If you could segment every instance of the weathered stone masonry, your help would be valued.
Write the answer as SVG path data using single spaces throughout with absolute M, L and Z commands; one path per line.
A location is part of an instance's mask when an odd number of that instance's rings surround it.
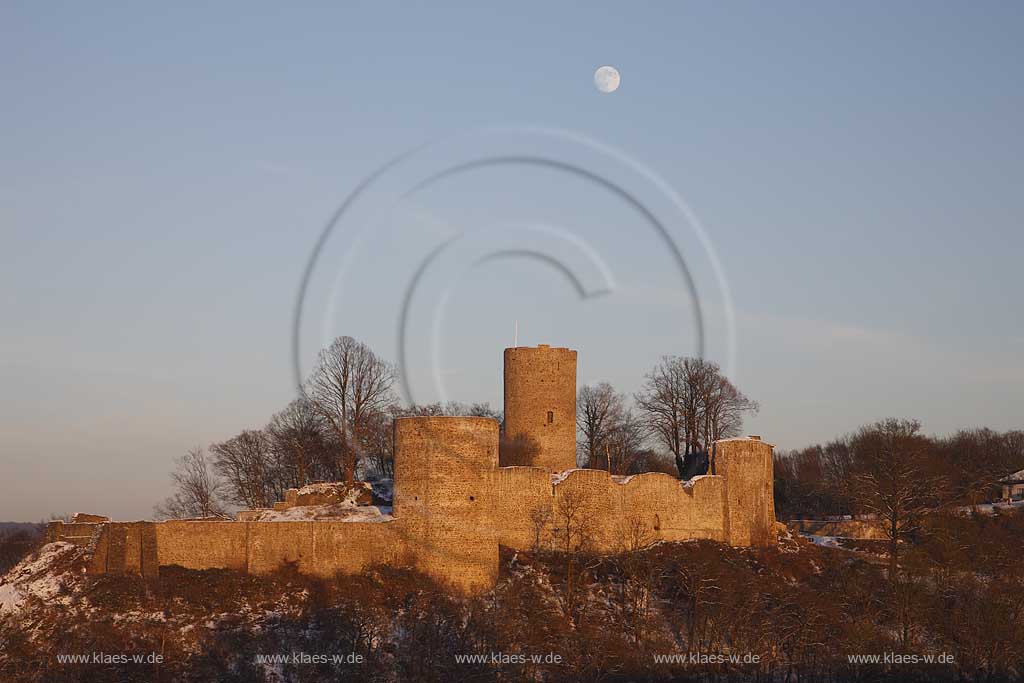
M 560 472 L 576 467 L 576 383 L 577 351 L 564 348 L 552 348 L 546 345 L 535 347 L 519 347 L 504 349 L 504 403 L 505 433 L 511 437 L 526 436 L 541 448 L 535 464 L 552 472 Z
M 710 474 L 684 483 L 662 472 L 615 478 L 602 470 L 575 469 L 575 350 L 542 348 L 505 350 L 506 429 L 515 428 L 537 440 L 541 447 L 540 467 L 497 467 L 499 424 L 492 419 L 473 417 L 405 417 L 395 420 L 395 482 L 393 518 L 383 522 L 313 521 L 234 521 L 176 520 L 159 522 L 109 522 L 100 517 L 49 524 L 48 541 L 65 540 L 91 548 L 91 572 L 156 576 L 160 566 L 176 565 L 193 569 L 222 568 L 263 575 L 291 563 L 302 573 L 323 577 L 361 572 L 374 565 L 410 566 L 465 592 L 478 592 L 492 586 L 497 578 L 499 545 L 518 550 L 559 546 L 568 524 L 567 510 L 582 507 L 585 527 L 576 530 L 593 552 L 619 552 L 639 532 L 645 542 L 710 539 L 738 546 L 774 544 L 776 533 L 772 488 L 772 446 L 756 437 L 720 440 L 713 445 Z

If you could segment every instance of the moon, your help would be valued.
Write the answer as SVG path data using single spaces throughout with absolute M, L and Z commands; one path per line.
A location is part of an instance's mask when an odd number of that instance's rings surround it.
M 613 92 L 618 89 L 621 80 L 619 72 L 614 66 L 607 66 L 598 67 L 594 73 L 594 82 L 597 89 L 601 92 L 606 94 Z

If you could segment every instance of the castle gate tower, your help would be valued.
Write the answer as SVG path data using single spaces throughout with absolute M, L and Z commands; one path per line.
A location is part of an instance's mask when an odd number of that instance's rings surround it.
M 498 568 L 498 547 L 491 516 L 493 507 L 492 480 L 498 464 L 499 424 L 492 418 L 432 416 L 396 418 L 394 422 L 395 459 L 393 512 L 403 531 L 415 565 L 427 574 L 470 593 L 489 588 L 496 581 Z
M 525 436 L 536 442 L 540 449 L 535 466 L 558 472 L 576 467 L 576 379 L 577 351 L 566 348 L 553 348 L 543 344 L 536 347 L 517 347 L 504 349 L 504 406 L 505 434 L 509 437 Z

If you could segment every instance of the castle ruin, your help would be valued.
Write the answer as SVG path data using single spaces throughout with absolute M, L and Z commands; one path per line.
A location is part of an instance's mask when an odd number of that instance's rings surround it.
M 527 436 L 540 446 L 535 466 L 498 467 L 499 422 L 480 417 L 407 417 L 394 420 L 395 466 L 393 513 L 378 520 L 253 521 L 251 511 L 240 512 L 237 521 L 187 520 L 112 522 L 103 517 L 81 516 L 68 523 L 52 521 L 47 530 L 47 541 L 68 541 L 91 548 L 90 572 L 157 576 L 160 567 L 175 565 L 196 570 L 220 568 L 264 575 L 291 564 L 303 573 L 326 578 L 363 571 L 378 564 L 413 567 L 461 591 L 472 593 L 488 589 L 497 581 L 499 546 L 522 551 L 555 547 L 570 533 L 592 552 L 611 553 L 626 550 L 624 543 L 640 535 L 645 542 L 708 539 L 736 546 L 763 546 L 777 542 L 773 494 L 772 446 L 756 437 L 719 440 L 712 445 L 709 474 L 684 481 L 660 472 L 619 477 L 602 470 L 575 469 L 576 350 L 543 346 L 507 348 L 504 353 L 505 432 L 511 436 Z M 302 504 L 296 491 L 291 490 L 281 508 Z

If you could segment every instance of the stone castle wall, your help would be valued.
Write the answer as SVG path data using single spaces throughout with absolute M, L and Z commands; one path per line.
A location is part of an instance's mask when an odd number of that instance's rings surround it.
M 738 545 L 766 545 L 774 542 L 775 521 L 771 498 L 770 444 L 749 439 L 733 439 L 715 443 L 715 474 L 683 482 L 661 472 L 616 478 L 601 470 L 575 469 L 553 477 L 546 469 L 535 467 L 497 468 L 497 423 L 487 418 L 429 417 L 396 420 L 396 482 L 393 520 L 382 522 L 313 521 L 270 522 L 183 520 L 78 524 L 50 523 L 47 540 L 67 540 L 92 547 L 91 572 L 155 576 L 160 566 L 175 565 L 191 569 L 227 569 L 263 575 L 291 565 L 304 574 L 326 578 L 363 571 L 374 565 L 411 566 L 457 589 L 473 594 L 492 586 L 497 576 L 499 546 L 520 550 L 572 548 L 612 554 L 658 541 L 708 539 Z
M 49 542 L 60 540 L 84 547 L 89 545 L 96 529 L 96 522 L 80 522 L 66 523 L 60 520 L 49 522 L 46 532 L 46 541 Z
M 492 488 L 494 496 L 492 517 L 499 544 L 519 550 L 528 550 L 538 545 L 543 546 L 549 538 L 548 531 L 550 526 L 553 494 L 551 475 L 546 469 L 534 467 L 502 467 L 492 474 Z
M 156 532 L 159 564 L 163 566 L 176 565 L 190 569 L 230 569 L 242 571 L 248 571 L 248 522 L 170 520 L 156 524 Z
M 535 347 L 517 347 L 504 349 L 504 406 L 505 434 L 511 437 L 527 436 L 541 448 L 535 464 L 552 472 L 559 472 L 576 467 L 576 381 L 577 351 L 565 348 L 552 348 L 546 345 Z
M 725 479 L 719 476 L 698 477 L 690 482 L 681 482 L 668 474 L 654 473 L 612 478 L 606 471 L 581 469 L 568 472 L 555 484 L 545 469 L 529 467 L 499 468 L 494 477 L 494 520 L 499 544 L 517 550 L 562 549 L 567 530 L 584 538 L 589 549 L 600 552 L 615 552 L 629 549 L 630 544 L 697 539 L 726 540 Z
M 489 588 L 497 578 L 499 545 L 518 550 L 545 548 L 615 553 L 662 540 L 710 539 L 736 546 L 766 545 L 776 542 L 773 490 L 772 446 L 757 438 L 720 440 L 712 446 L 711 474 L 684 483 L 661 472 L 614 478 L 603 470 L 575 469 L 575 351 L 545 347 L 505 349 L 506 433 L 528 435 L 542 447 L 539 466 L 498 468 L 499 425 L 493 418 L 444 416 L 401 418 L 394 421 L 395 469 L 393 519 L 377 522 L 321 521 L 253 521 L 240 514 L 239 521 L 181 520 L 158 522 L 110 522 L 101 517 L 83 516 L 83 523 L 52 522 L 47 531 L 48 541 L 67 540 L 92 549 L 91 572 L 157 576 L 159 567 L 175 565 L 191 569 L 227 569 L 262 575 L 290 565 L 302 573 L 325 578 L 364 571 L 374 565 L 410 566 L 470 594 Z M 298 504 L 299 491 L 293 491 L 280 505 L 287 508 Z
M 642 521 L 645 529 L 650 529 L 655 540 L 676 541 L 695 539 L 725 540 L 725 480 L 720 476 L 702 476 L 687 482 L 680 482 L 670 475 L 659 473 L 648 473 L 633 477 L 622 486 L 622 505 L 625 516 L 632 515 Z

